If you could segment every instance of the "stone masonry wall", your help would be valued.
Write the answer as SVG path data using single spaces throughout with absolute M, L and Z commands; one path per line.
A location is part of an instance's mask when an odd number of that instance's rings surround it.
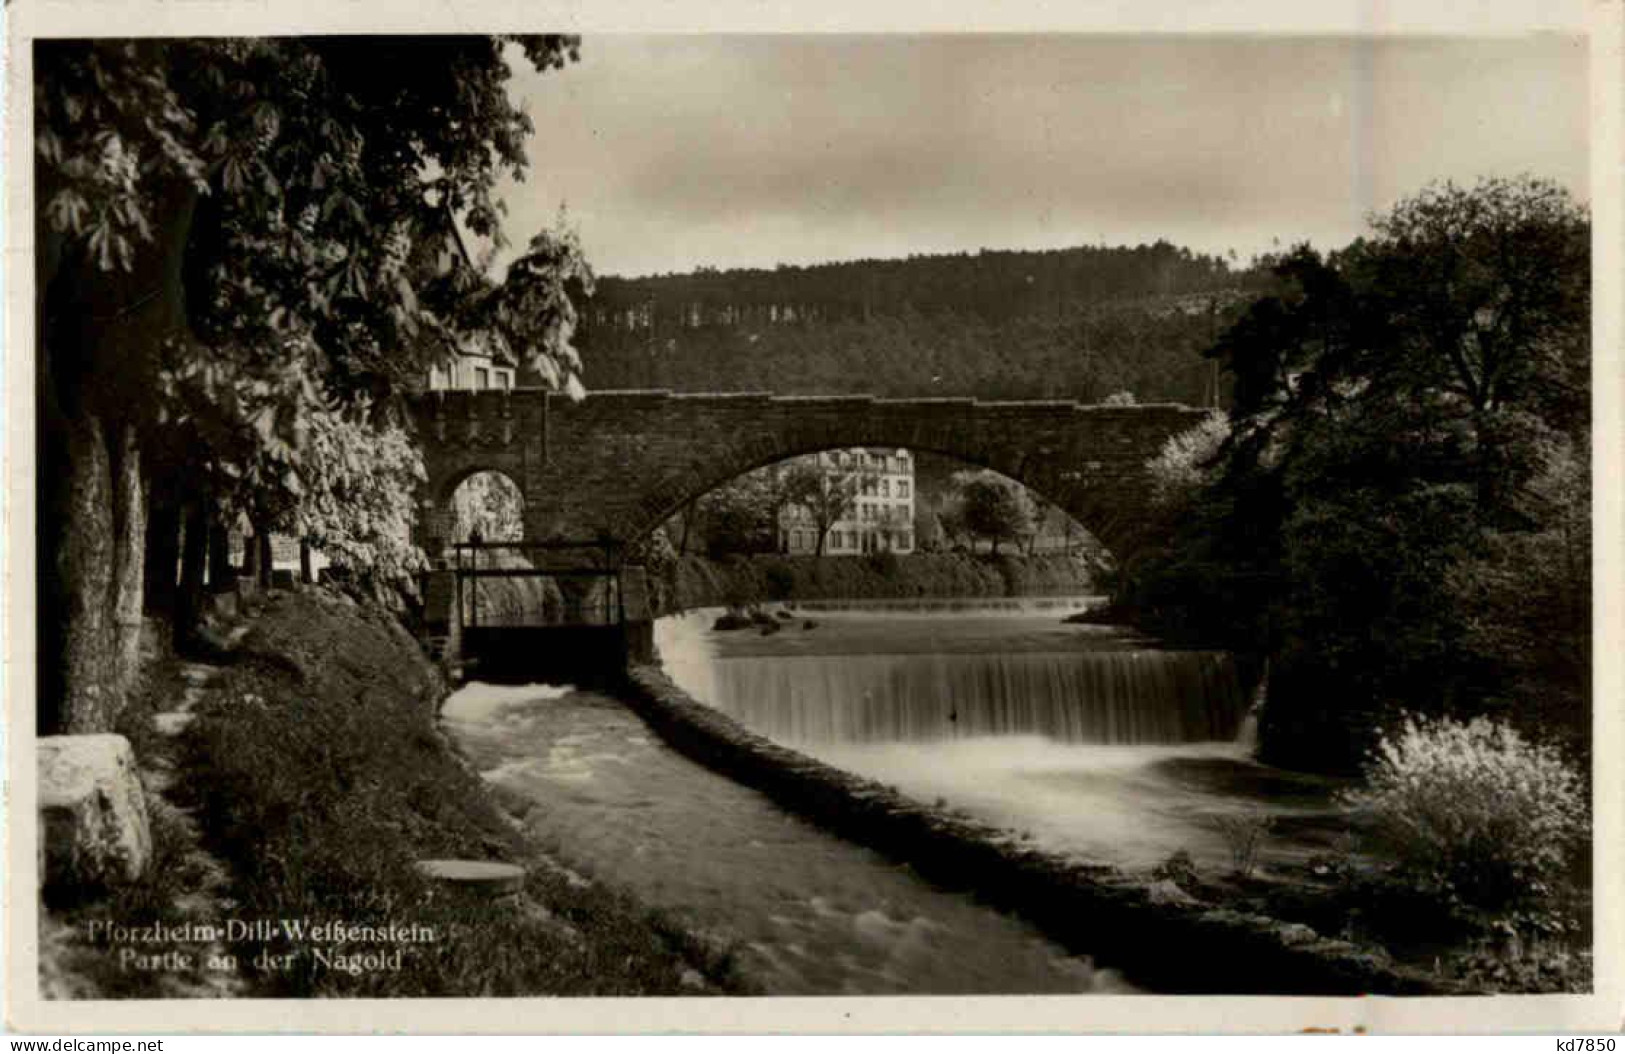
M 1120 969 L 1132 982 L 1162 993 L 1326 995 L 1398 994 L 1462 994 L 1457 989 L 1343 941 L 1325 938 L 1309 927 L 1201 904 L 1162 883 L 1136 878 L 1107 866 L 1085 866 L 1013 842 L 993 828 L 932 810 L 879 784 L 830 767 L 750 732 L 727 716 L 688 697 L 656 667 L 633 668 L 624 697 L 659 736 L 688 757 L 763 793 L 787 810 L 908 866 L 935 885 L 969 892 L 982 901 L 1025 918 L 1075 953 L 1092 955 L 1099 965 Z

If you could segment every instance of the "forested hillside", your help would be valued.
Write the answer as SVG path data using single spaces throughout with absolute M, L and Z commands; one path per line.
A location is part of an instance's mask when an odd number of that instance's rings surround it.
M 1136 247 L 1083 247 L 1050 251 L 990 251 L 755 270 L 713 270 L 640 278 L 604 277 L 582 315 L 581 345 L 589 388 L 657 387 L 678 390 L 766 390 L 784 393 L 857 393 L 1097 400 L 1125 390 L 1141 401 L 1214 402 L 1215 375 L 1200 353 L 1264 281 L 1263 272 L 1160 242 Z

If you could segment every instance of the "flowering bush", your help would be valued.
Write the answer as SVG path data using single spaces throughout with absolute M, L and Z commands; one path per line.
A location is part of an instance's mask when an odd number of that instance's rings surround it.
M 1211 482 L 1217 471 L 1217 454 L 1230 433 L 1230 421 L 1222 414 L 1214 413 L 1192 428 L 1169 438 L 1156 456 L 1148 460 L 1146 466 L 1151 480 L 1153 505 L 1165 510 L 1180 510 L 1191 501 L 1202 487 Z
M 1395 877 L 1459 915 L 1476 916 L 1498 929 L 1560 930 L 1561 883 L 1569 860 L 1587 828 L 1585 791 L 1579 772 L 1555 749 L 1527 741 L 1512 727 L 1480 717 L 1465 723 L 1447 719 L 1432 721 L 1409 717 L 1380 741 L 1365 787 L 1344 794 L 1344 803 L 1371 823 L 1373 833 L 1397 858 Z

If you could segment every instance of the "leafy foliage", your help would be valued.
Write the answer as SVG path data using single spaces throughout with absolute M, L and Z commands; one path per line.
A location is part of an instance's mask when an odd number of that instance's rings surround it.
M 385 582 L 398 579 L 427 565 L 423 553 L 409 539 L 415 512 L 414 491 L 425 475 L 420 454 L 408 435 L 399 427 L 375 427 L 360 413 L 324 413 L 312 415 L 309 448 L 301 468 L 302 491 L 293 520 L 293 533 L 325 553 L 335 565 L 350 568 Z
M 989 470 L 956 474 L 952 479 L 954 489 L 946 516 L 969 534 L 989 540 L 995 553 L 1002 541 L 1019 541 L 1035 529 L 1036 508 L 1026 489 L 1016 482 Z
M 1486 710 L 1541 730 L 1579 759 L 1591 756 L 1591 482 L 1588 435 L 1576 439 L 1558 437 L 1542 445 L 1540 469 L 1521 496 L 1539 526 L 1532 530 L 1488 532 L 1476 555 L 1446 571 L 1446 601 L 1462 616 L 1462 644 L 1475 655 L 1496 656 L 1497 662 L 1474 687 Z
M 254 343 L 293 327 L 307 332 L 331 357 L 336 378 L 363 385 L 415 376 L 427 357 L 446 353 L 417 338 L 446 324 L 418 296 L 461 224 L 477 235 L 502 241 L 495 187 L 502 173 L 522 173 L 530 122 L 502 90 L 508 71 L 504 38 L 427 37 L 59 42 L 40 48 L 36 95 L 38 177 L 52 228 L 87 239 L 100 269 L 133 268 L 136 244 L 153 238 L 152 213 L 171 182 L 183 180 L 204 196 L 186 249 L 191 323 L 206 344 Z M 570 314 L 541 291 L 553 270 L 575 268 L 580 254 L 570 238 L 543 234 L 511 270 L 516 282 L 492 295 L 494 321 L 516 329 L 515 312 L 536 307 L 541 324 L 567 330 Z M 571 38 L 528 38 L 512 42 L 540 68 L 560 66 L 575 53 Z M 553 341 L 515 342 L 551 362 L 564 374 L 573 365 Z M 448 261 L 463 283 L 476 285 L 469 260 Z
M 408 535 L 415 468 L 392 396 L 420 385 L 427 369 L 471 344 L 518 357 L 532 381 L 580 394 L 574 299 L 592 293 L 592 274 L 567 223 L 538 233 L 501 276 L 465 251 L 465 232 L 498 249 L 506 244 L 495 190 L 503 176 L 522 178 L 531 123 L 505 91 L 512 61 L 522 58 L 541 71 L 561 67 L 577 56 L 574 38 L 465 36 L 53 41 L 36 49 L 36 175 L 45 241 L 39 286 L 48 293 L 45 358 L 54 406 L 135 422 L 163 486 L 250 519 L 259 530 L 292 526 L 328 548 L 335 562 L 391 573 L 415 566 Z M 129 322 L 151 302 L 177 307 L 143 329 Z M 126 396 L 132 388 L 159 392 L 152 411 Z
M 499 472 L 480 472 L 468 477 L 454 490 L 451 501 L 453 510 L 453 540 L 469 541 L 476 530 L 484 541 L 511 541 L 523 538 L 523 498 L 517 485 L 509 478 Z
M 1072 398 L 1092 401 L 1126 389 L 1150 399 L 1212 404 L 1215 374 L 1198 354 L 1268 275 L 1161 242 L 1131 247 L 1081 247 L 1052 251 L 929 255 L 766 270 L 713 270 L 640 278 L 605 277 L 585 318 L 581 338 L 590 362 L 590 379 L 601 387 L 651 387 L 681 390 L 769 390 L 785 393 L 869 392 L 891 396 L 968 395 L 984 398 Z
M 1210 350 L 1233 378 L 1230 431 L 1165 550 L 1144 553 L 1123 575 L 1120 599 L 1147 627 L 1171 637 L 1274 654 L 1271 703 L 1260 725 L 1264 756 L 1276 762 L 1357 768 L 1378 726 L 1401 709 L 1438 714 L 1498 712 L 1530 728 L 1556 713 L 1583 739 L 1590 626 L 1579 597 L 1590 591 L 1573 465 L 1584 462 L 1588 394 L 1588 220 L 1561 188 L 1526 178 L 1430 188 L 1372 220 L 1373 235 L 1327 257 L 1301 247 L 1275 262 L 1276 289 L 1252 303 Z M 1509 631 L 1534 620 L 1516 610 L 1520 589 L 1562 597 L 1563 635 L 1545 640 Z M 1184 455 L 1172 451 L 1153 469 L 1170 492 L 1191 494 Z M 1571 461 L 1568 487 L 1557 483 L 1558 450 Z M 1566 701 L 1554 707 L 1529 705 L 1555 691 Z
M 866 476 L 860 468 L 834 476 L 815 461 L 797 460 L 782 470 L 779 480 L 785 504 L 800 507 L 810 515 L 818 538 L 816 553 L 821 555 L 829 532 L 835 523 L 848 517 L 855 507 Z
M 1146 467 L 1150 475 L 1153 504 L 1164 511 L 1178 511 L 1187 506 L 1205 486 L 1216 478 L 1220 452 L 1230 433 L 1230 423 L 1224 415 L 1215 413 L 1195 427 L 1169 438 L 1157 455 L 1148 462 Z
M 1397 878 L 1455 913 L 1480 913 L 1497 928 L 1559 933 L 1568 921 L 1553 911 L 1553 896 L 1588 828 L 1585 787 L 1581 773 L 1554 748 L 1529 742 L 1510 726 L 1481 717 L 1466 722 L 1407 717 L 1380 742 L 1364 786 L 1346 794 L 1345 804 L 1369 823 L 1374 836 L 1396 858 Z
M 781 492 L 772 469 L 766 468 L 745 474 L 701 496 L 695 503 L 703 522 L 708 551 L 714 556 L 776 551 L 777 513 L 782 504 Z

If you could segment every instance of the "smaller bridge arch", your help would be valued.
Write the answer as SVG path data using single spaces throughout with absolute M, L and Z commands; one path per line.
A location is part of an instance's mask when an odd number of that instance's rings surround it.
M 542 390 L 427 393 L 412 404 L 428 477 L 420 489 L 420 542 L 433 551 L 450 535 L 450 493 L 461 480 L 481 470 L 499 470 L 517 482 L 525 500 L 526 540 L 605 538 L 623 542 L 637 540 L 694 498 L 740 474 L 805 453 L 857 446 L 898 447 L 938 453 L 1001 472 L 1047 497 L 1123 559 L 1143 541 L 1150 491 L 1145 465 L 1169 437 L 1199 424 L 1208 411 L 1178 405 L 1106 406 L 1065 402 L 985 402 L 969 398 L 881 399 L 870 396 L 776 396 L 764 394 L 676 394 L 665 391 L 600 391 L 577 401 Z

